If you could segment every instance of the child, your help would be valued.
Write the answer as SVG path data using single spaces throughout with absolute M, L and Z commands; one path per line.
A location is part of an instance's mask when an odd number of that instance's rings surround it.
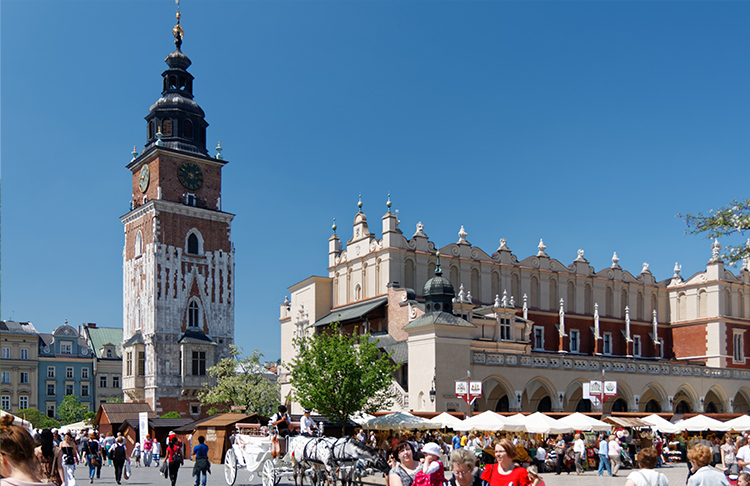
M 545 486 L 545 484 L 538 472 L 537 466 L 533 465 L 529 465 L 527 469 L 528 478 L 529 478 L 531 486 Z
M 131 457 L 135 458 L 135 461 L 136 467 L 140 467 L 140 459 L 141 455 L 140 444 L 139 442 L 136 442 L 133 449 L 131 456 Z
M 441 486 L 446 480 L 444 474 L 444 467 L 439 458 L 441 453 L 440 447 L 434 442 L 426 443 L 422 448 L 422 452 L 424 456 L 424 463 L 422 468 L 416 475 L 412 486 Z

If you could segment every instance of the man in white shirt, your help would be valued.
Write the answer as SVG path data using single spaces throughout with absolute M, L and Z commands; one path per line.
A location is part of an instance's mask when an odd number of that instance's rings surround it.
M 313 437 L 313 430 L 317 430 L 317 426 L 310 416 L 312 409 L 306 408 L 302 417 L 300 421 L 300 431 L 301 435 L 309 437 Z
M 581 438 L 580 434 L 575 434 L 573 447 L 575 459 L 576 475 L 582 475 L 584 471 L 582 465 L 582 461 L 586 456 L 585 442 Z
M 750 473 L 750 443 L 747 443 L 739 449 L 736 454 L 737 462 L 741 472 Z

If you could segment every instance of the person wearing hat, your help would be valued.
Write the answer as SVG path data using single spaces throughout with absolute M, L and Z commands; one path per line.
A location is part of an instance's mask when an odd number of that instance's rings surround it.
M 545 486 L 545 484 L 538 472 L 538 469 L 536 465 L 531 465 L 527 467 L 527 472 L 530 482 L 530 486 Z
M 278 412 L 272 416 L 271 420 L 271 424 L 277 427 L 279 436 L 286 436 L 291 435 L 292 426 L 291 423 L 291 419 L 287 411 L 287 407 L 283 405 L 278 405 Z
M 309 408 L 305 408 L 304 413 L 300 421 L 300 431 L 301 435 L 308 437 L 313 437 L 313 431 L 317 430 L 317 426 L 314 420 L 312 420 L 310 415 L 312 410 Z
M 421 451 L 424 456 L 424 461 L 422 469 L 416 473 L 413 484 L 413 486 L 441 486 L 445 482 L 444 467 L 440 460 L 441 450 L 439 446 L 434 441 L 426 444 L 422 447 Z

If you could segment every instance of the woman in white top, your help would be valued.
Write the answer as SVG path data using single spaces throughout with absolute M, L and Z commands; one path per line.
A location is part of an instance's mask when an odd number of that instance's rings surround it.
M 659 453 L 652 447 L 641 449 L 637 456 L 637 460 L 641 469 L 632 472 L 628 475 L 625 486 L 669 486 L 668 480 L 664 474 L 654 470 L 659 456 Z
M 621 456 L 622 448 L 619 443 L 615 435 L 610 435 L 609 438 L 608 451 L 608 455 L 610 462 L 612 470 L 612 476 L 616 476 L 619 471 L 621 464 Z
M 724 437 L 724 444 L 720 447 L 721 453 L 721 459 L 722 467 L 730 474 L 738 474 L 739 470 L 736 456 L 737 448 L 731 435 L 728 432 Z

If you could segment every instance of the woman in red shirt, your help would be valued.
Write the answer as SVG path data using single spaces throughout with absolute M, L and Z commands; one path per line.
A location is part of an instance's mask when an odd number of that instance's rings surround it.
M 182 455 L 182 444 L 180 440 L 173 436 L 167 449 L 167 455 L 169 478 L 171 481 L 171 486 L 175 486 L 176 481 L 179 469 L 184 461 Z
M 495 443 L 494 450 L 495 450 L 496 464 L 488 464 L 485 468 L 481 475 L 481 479 L 488 482 L 490 486 L 529 486 L 530 482 L 526 469 L 516 465 L 513 461 L 517 453 L 517 449 L 509 439 L 503 439 Z

